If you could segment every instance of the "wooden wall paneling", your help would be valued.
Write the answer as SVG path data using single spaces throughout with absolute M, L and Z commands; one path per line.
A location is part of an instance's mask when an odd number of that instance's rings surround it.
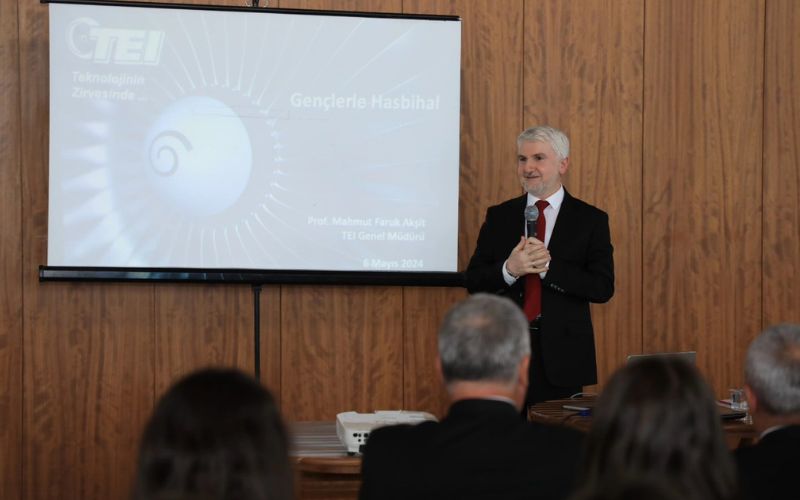
M 270 0 L 270 7 L 274 7 L 300 9 L 325 10 L 348 11 L 373 12 L 390 12 L 397 13 L 401 12 L 402 6 L 402 0 Z
M 800 212 L 800 85 L 800 4 L 793 0 L 769 0 L 766 6 L 764 151 L 763 220 L 763 327 L 782 322 L 800 323 Z
M 761 213 L 764 4 L 763 0 L 698 1 L 680 0 L 647 3 L 645 26 L 644 148 L 643 293 L 644 315 L 644 345 L 646 351 L 698 350 L 698 363 L 719 395 L 727 393 L 727 388 L 741 383 L 741 353 L 761 322 Z
M 25 396 L 24 407 L 25 499 L 75 498 L 124 498 L 129 494 L 141 430 L 153 406 L 152 319 L 152 291 L 149 285 L 39 284 L 34 277 L 35 260 L 27 262 L 25 302 Z
M 281 375 L 282 371 L 281 342 L 282 335 L 281 328 L 281 286 L 263 286 L 260 296 L 260 313 L 261 375 L 260 380 L 270 390 L 277 401 L 281 402 Z
M 129 492 L 136 456 L 139 431 L 153 404 L 152 286 L 146 285 L 39 283 L 37 266 L 46 262 L 48 171 L 48 36 L 47 5 L 30 2 L 19 2 L 19 19 L 21 75 L 21 133 L 23 249 L 24 326 L 23 475 L 24 499 L 76 498 L 123 498 Z
M 175 285 L 156 285 L 155 295 L 156 381 L 155 396 L 159 397 L 181 377 L 195 370 L 211 366 L 218 367 L 236 368 L 254 376 L 254 299 L 252 287 L 244 285 L 179 284 Z M 260 294 L 260 308 L 261 380 L 273 394 L 276 401 L 280 401 L 280 315 L 279 288 L 264 286 Z
M 156 391 L 157 398 L 179 378 L 195 370 L 209 366 L 238 368 L 252 375 L 254 371 L 254 343 L 253 336 L 254 307 L 251 287 L 244 285 L 179 284 L 173 285 L 155 286 Z M 275 316 L 278 307 L 270 306 L 269 310 L 261 312 L 268 317 Z
M 449 400 L 435 363 L 438 351 L 437 336 L 438 329 L 445 314 L 453 305 L 467 296 L 466 290 L 459 288 L 427 288 L 405 287 L 404 292 L 403 310 L 404 318 L 403 359 L 404 363 L 403 370 L 404 389 L 403 409 L 418 411 L 428 411 L 440 418 L 444 416 L 449 405 Z
M 599 0 L 566 2 L 557 0 L 527 2 L 525 14 L 524 101 L 525 125 L 550 124 L 564 130 L 571 139 L 571 165 L 565 177 L 565 187 L 574 195 L 609 213 L 615 264 L 615 294 L 610 303 L 591 306 L 595 330 L 600 384 L 624 361 L 627 354 L 641 352 L 641 271 L 642 95 L 643 78 L 644 0 Z
M 21 416 L 22 394 L 22 254 L 21 201 L 20 194 L 21 172 L 20 154 L 19 57 L 17 1 L 0 2 L 0 66 L 3 70 L 0 74 L 0 166 L 0 225 L 3 229 L 3 237 L 0 241 L 0 283 L 4 284 L 0 292 L 0 423 L 0 489 L 8 499 L 20 498 L 22 490 L 22 421 Z
M 382 409 L 395 409 L 402 407 L 403 373 L 403 300 L 402 287 L 301 286 L 282 286 L 281 291 L 282 373 L 281 406 L 286 421 L 334 420 L 337 413 L 347 411 L 369 412 Z

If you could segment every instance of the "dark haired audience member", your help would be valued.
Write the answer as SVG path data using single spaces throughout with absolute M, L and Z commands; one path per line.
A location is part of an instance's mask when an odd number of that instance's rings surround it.
M 292 498 L 292 474 L 287 455 L 288 444 L 287 435 L 274 399 L 258 381 L 236 370 L 206 369 L 186 376 L 167 391 L 158 403 L 145 429 L 141 444 L 133 500 L 288 500 Z
M 685 500 L 671 486 L 667 481 L 653 478 L 648 478 L 626 477 L 613 484 L 599 484 L 594 491 L 583 489 L 578 493 L 569 500 Z
M 477 294 L 456 305 L 448 312 L 438 333 L 438 365 L 452 404 L 443 421 L 380 428 L 372 432 L 366 444 L 362 467 L 363 481 L 360 496 L 361 500 L 424 499 L 446 500 L 493 499 L 554 499 L 566 497 L 570 494 L 583 436 L 568 429 L 528 423 L 519 416 L 526 393 L 530 352 L 528 322 L 520 309 L 509 299 L 487 294 Z
M 800 324 L 785 324 L 770 327 L 752 342 L 747 352 L 745 364 L 745 390 L 755 429 L 761 436 L 756 446 L 738 448 L 735 452 L 744 498 L 763 500 L 800 498 L 800 487 L 795 481 L 794 475 L 800 472 Z
M 679 497 L 684 500 L 725 500 L 739 498 L 734 465 L 726 446 L 720 418 L 713 394 L 695 367 L 681 359 L 665 357 L 644 360 L 629 364 L 614 374 L 597 401 L 587 442 L 587 449 L 580 478 L 581 492 L 577 498 L 593 498 L 593 492 L 609 491 L 617 485 L 628 484 L 633 477 L 643 484 L 658 484 L 670 489 L 661 496 Z

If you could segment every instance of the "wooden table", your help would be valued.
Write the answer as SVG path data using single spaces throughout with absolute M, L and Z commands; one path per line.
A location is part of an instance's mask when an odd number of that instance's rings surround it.
M 592 416 L 581 416 L 578 411 L 564 409 L 562 405 L 579 405 L 583 402 L 592 402 L 597 398 L 591 397 L 582 398 L 553 400 L 532 405 L 528 410 L 528 420 L 548 424 L 565 425 L 586 432 L 590 429 Z M 756 438 L 756 432 L 751 423 L 740 420 L 721 420 L 726 439 L 729 448 L 734 449 L 744 444 L 751 444 Z
M 325 422 L 298 422 L 289 426 L 292 445 L 290 451 L 290 458 L 294 464 L 296 499 L 357 499 L 361 481 L 361 455 L 349 455 L 336 434 L 335 422 L 327 421 Z

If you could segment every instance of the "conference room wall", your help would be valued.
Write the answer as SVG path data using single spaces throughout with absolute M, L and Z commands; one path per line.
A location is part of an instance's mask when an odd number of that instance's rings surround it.
M 645 37 L 644 170 L 643 282 L 650 289 L 643 296 L 644 350 L 672 347 L 682 350 L 697 349 L 699 366 L 710 376 L 715 389 L 722 395 L 726 388 L 741 385 L 743 351 L 762 325 L 762 202 L 770 193 L 762 193 L 762 138 L 765 133 L 763 115 L 765 2 L 756 0 L 732 2 L 657 2 L 647 4 Z
M 767 325 L 785 321 L 800 322 L 800 7 L 795 0 L 770 1 L 766 7 L 764 98 L 763 181 L 761 194 L 763 237 L 761 264 L 762 286 L 762 324 Z M 743 200 L 742 207 L 753 203 Z M 751 273 L 759 273 L 757 269 L 747 269 Z
M 20 157 L 19 90 L 19 52 L 17 2 L 0 2 L 0 99 L 0 226 L 2 233 L 0 240 L 0 333 L 0 496 L 15 499 L 21 498 L 22 432 L 22 403 L 23 399 L 22 380 L 22 217 Z
M 617 293 L 610 303 L 594 308 L 601 384 L 629 352 L 698 349 L 700 366 L 720 395 L 741 382 L 741 354 L 760 327 L 779 321 L 800 321 L 800 188 L 797 145 L 800 134 L 800 93 L 795 76 L 800 61 L 800 6 L 792 0 L 385 0 L 270 1 L 272 7 L 457 14 L 463 18 L 462 126 L 459 266 L 465 268 L 487 206 L 517 194 L 514 136 L 527 124 L 547 121 L 568 131 L 574 148 L 567 184 L 572 193 L 610 212 L 617 270 Z M 38 283 L 37 266 L 45 262 L 47 227 L 48 34 L 46 6 L 34 1 L 0 1 L 0 173 L 2 306 L 0 318 L 0 497 L 27 499 L 124 497 L 131 479 L 139 433 L 156 399 L 180 374 L 211 364 L 252 369 L 253 296 L 248 286 Z M 260 296 L 262 379 L 278 396 L 288 420 L 332 419 L 337 411 L 397 408 L 425 409 L 441 415 L 447 403 L 433 368 L 436 327 L 443 312 L 466 293 L 459 288 L 266 286 Z

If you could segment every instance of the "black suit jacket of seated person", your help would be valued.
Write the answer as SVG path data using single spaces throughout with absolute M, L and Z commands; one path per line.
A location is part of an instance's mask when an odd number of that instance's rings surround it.
M 737 448 L 734 453 L 739 473 L 739 477 L 744 500 L 772 500 L 795 499 L 800 498 L 800 489 L 794 477 L 800 470 L 800 425 L 791 425 L 767 433 L 756 445 Z
M 447 416 L 440 422 L 424 422 L 414 426 L 404 425 L 380 428 L 371 433 L 363 453 L 361 500 L 407 500 L 534 499 L 551 500 L 567 498 L 572 491 L 582 448 L 583 434 L 570 429 L 525 422 L 515 407 L 508 402 L 486 399 L 461 400 L 453 404 Z

